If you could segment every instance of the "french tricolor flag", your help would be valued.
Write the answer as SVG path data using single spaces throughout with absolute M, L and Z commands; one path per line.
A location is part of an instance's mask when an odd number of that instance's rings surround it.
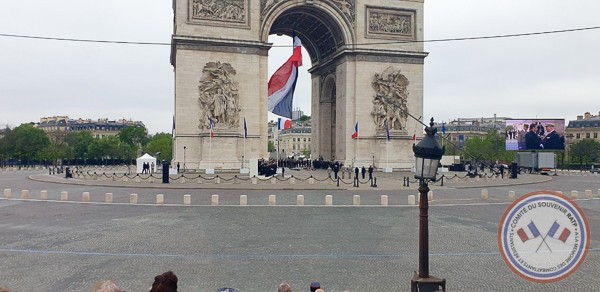
M 290 119 L 280 118 L 278 118 L 278 130 L 283 130 L 290 129 L 292 123 Z
M 352 139 L 358 139 L 359 137 L 359 128 L 358 123 L 357 121 L 353 132 L 351 136 Z
M 517 234 L 523 242 L 525 242 L 531 239 L 541 236 L 541 235 L 537 227 L 532 220 L 527 226 L 530 232 L 530 234 L 527 233 L 524 228 L 520 228 L 517 230 Z
M 293 96 L 298 76 L 298 67 L 302 66 L 301 42 L 298 37 L 294 36 L 293 53 L 292 55 L 271 77 L 268 84 L 268 110 L 273 113 L 280 116 L 286 117 L 290 119 L 292 118 L 292 106 Z
M 212 119 L 212 118 L 209 117 L 209 126 L 211 139 L 214 138 L 214 123 Z
M 559 240 L 565 243 L 571 233 L 571 232 L 568 228 L 564 227 L 560 233 L 556 232 L 560 229 L 561 226 L 555 221 L 549 230 L 547 235 L 551 237 Z M 556 235 L 559 234 L 557 239 Z

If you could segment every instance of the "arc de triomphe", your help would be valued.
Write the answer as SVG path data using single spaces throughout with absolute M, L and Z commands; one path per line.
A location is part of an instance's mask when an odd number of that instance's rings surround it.
M 174 30 L 172 41 L 171 61 L 175 72 L 175 99 L 173 164 L 179 163 L 189 169 L 221 168 L 232 169 L 241 167 L 243 154 L 246 158 L 267 158 L 267 99 L 269 34 L 298 35 L 310 56 L 313 65 L 309 70 L 312 80 L 312 156 L 338 160 L 347 165 L 369 166 L 374 162 L 376 167 L 410 168 L 414 160 L 412 135 L 422 136 L 422 127 L 408 115 L 420 117 L 423 111 L 423 65 L 426 54 L 423 50 L 423 0 L 215 0 L 174 0 Z M 359 139 L 353 140 L 351 135 L 357 122 L 359 123 Z M 244 140 L 244 119 L 248 130 L 248 137 Z M 212 140 L 209 117 L 214 124 Z M 390 133 L 388 142 L 386 128 Z

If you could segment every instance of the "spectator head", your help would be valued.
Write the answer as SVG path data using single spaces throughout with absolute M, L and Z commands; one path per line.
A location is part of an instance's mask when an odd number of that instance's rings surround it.
M 280 284 L 278 288 L 278 292 L 292 292 L 291 286 L 288 283 L 284 282 Z
M 310 291 L 312 292 L 316 292 L 317 289 L 320 289 L 320 283 L 318 282 L 312 282 L 310 285 Z
M 318 289 L 314 292 L 324 292 L 324 290 L 322 289 Z
M 121 290 L 116 284 L 109 280 L 105 280 L 107 281 L 101 281 L 97 282 L 90 288 L 90 292 L 121 292 Z M 4 291 L 2 290 L 0 289 L 0 291 Z
M 154 281 L 151 288 L 150 292 L 177 292 L 177 286 L 178 278 L 171 270 L 160 275 L 155 276 Z

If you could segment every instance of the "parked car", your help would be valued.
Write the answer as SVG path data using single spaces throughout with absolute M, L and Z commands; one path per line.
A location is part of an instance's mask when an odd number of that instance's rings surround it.
M 593 168 L 589 171 L 592 173 L 600 173 L 600 168 Z

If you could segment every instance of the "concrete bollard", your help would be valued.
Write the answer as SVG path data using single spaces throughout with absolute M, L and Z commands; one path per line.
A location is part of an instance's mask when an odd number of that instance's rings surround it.
M 137 204 L 138 202 L 138 194 L 133 193 L 131 194 L 130 195 L 130 204 Z
M 333 196 L 331 195 L 326 195 L 325 198 L 325 205 L 328 206 L 332 206 L 333 202 Z
M 489 198 L 488 190 L 486 189 L 482 189 L 481 192 L 481 198 L 484 200 L 488 200 Z
M 302 195 L 297 195 L 297 205 L 300 206 L 304 206 L 304 196 Z
M 244 206 L 248 204 L 247 195 L 240 195 L 240 205 L 244 205 Z
M 82 202 L 90 202 L 90 193 L 88 192 L 83 192 L 82 195 Z
M 220 176 L 219 178 L 218 175 L 215 179 L 215 184 L 220 184 L 221 182 Z
M 433 192 L 431 189 L 428 193 L 428 201 L 432 201 L 433 199 Z
M 68 192 L 66 191 L 62 191 L 60 194 L 60 201 L 67 201 L 68 199 Z
M 353 198 L 353 205 L 355 206 L 359 206 L 360 204 L 360 195 L 354 195 Z
M 577 199 L 578 197 L 578 191 L 574 190 L 572 190 L 571 193 L 571 198 L 573 199 Z
M 141 178 L 138 176 L 136 176 L 135 181 L 137 183 L 141 182 Z
M 184 197 L 184 205 L 186 206 L 190 206 L 191 204 L 191 195 L 189 194 L 185 194 Z
M 12 197 L 12 193 L 11 189 L 4 189 L 4 197 L 6 198 L 10 198 Z
M 185 184 L 186 182 L 186 178 L 182 176 L 179 180 L 179 181 L 181 184 Z
M 258 178 L 256 177 L 252 177 L 251 180 L 253 185 L 256 185 L 258 182 Z
M 585 195 L 586 199 L 591 199 L 592 197 L 592 190 L 585 190 Z
M 21 193 L 21 199 L 29 199 L 29 190 L 22 190 Z
M 149 184 L 150 183 L 154 183 L 154 179 L 151 175 L 148 179 Z
M 291 176 L 293 177 L 290 177 L 290 184 L 295 184 L 296 182 L 295 181 L 295 177 Z
M 163 205 L 164 203 L 164 195 L 162 194 L 157 194 L 156 197 L 156 204 L 159 205 Z
M 40 200 L 48 200 L 48 191 L 46 190 L 41 190 L 40 193 Z
M 274 175 L 271 179 L 271 184 L 276 184 L 277 183 L 277 179 Z
M 203 179 L 200 177 L 198 177 L 197 182 L 197 184 L 202 184 L 203 183 Z
M 105 203 L 113 203 L 113 193 L 105 193 Z
M 215 194 L 214 193 L 211 197 L 211 205 L 214 206 L 218 206 L 219 204 L 219 195 Z
M 381 197 L 379 198 L 381 198 L 380 202 L 382 206 L 388 206 L 388 196 L 386 195 L 381 195 Z
M 416 199 L 415 195 L 409 195 L 408 198 L 408 205 L 416 205 Z
M 276 205 L 276 195 L 269 195 L 268 199 L 268 203 L 271 207 L 272 206 Z
M 509 191 L 508 194 L 508 198 L 510 201 L 514 201 L 516 196 L 516 195 L 515 191 Z
M 309 185 L 310 183 L 311 185 L 315 183 L 315 181 L 313 177 L 310 177 L 308 181 L 309 181 Z

